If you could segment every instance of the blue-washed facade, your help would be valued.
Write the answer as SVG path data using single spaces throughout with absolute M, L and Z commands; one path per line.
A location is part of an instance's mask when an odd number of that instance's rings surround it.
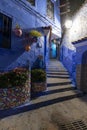
M 86 58 L 87 44 L 87 25 L 86 20 L 87 22 L 87 16 L 85 15 L 86 13 L 87 3 L 86 1 L 74 15 L 72 18 L 72 24 L 71 28 L 67 29 L 66 30 L 66 31 L 63 38 L 61 46 L 61 60 L 65 66 L 68 70 L 71 76 L 73 82 L 77 88 L 83 91 L 87 92 L 87 90 L 83 87 L 82 83 L 85 82 L 84 84 L 86 84 L 87 79 L 85 78 L 87 77 L 85 73 L 83 77 L 84 70 L 86 73 L 86 66 L 84 67 L 83 66 L 87 64 L 86 60 L 87 56 Z M 83 68 L 85 68 L 85 70 L 81 69 Z M 85 87 L 87 88 L 87 84 Z M 85 81 L 82 80 L 86 79 L 85 80 Z
M 60 18 L 59 13 L 60 11 L 58 7 L 59 5 L 59 1 L 57 0 L 19 0 L 2 0 L 0 3 L 0 25 L 2 29 L 2 31 L 0 31 L 0 71 L 3 71 L 12 69 L 18 66 L 25 66 L 25 65 L 30 63 L 32 65 L 38 56 L 38 55 L 42 55 L 43 56 L 45 60 L 49 61 L 49 32 L 45 37 L 44 34 L 42 27 L 49 27 L 49 25 L 52 29 L 52 33 L 51 37 L 55 38 L 60 38 L 61 36 L 61 31 Z M 25 32 L 27 29 L 27 32 L 31 30 L 33 30 L 32 29 L 41 31 L 42 35 L 42 36 L 38 38 L 38 41 L 41 45 L 41 47 L 37 47 L 37 42 L 31 45 L 31 49 L 30 51 L 26 51 L 25 48 L 25 46 L 27 42 L 25 38 Z M 14 32 L 14 28 L 18 25 L 22 30 L 22 35 L 19 37 L 16 36 Z M 49 12 L 53 9 L 53 13 Z M 53 8 L 49 6 L 52 4 Z M 44 51 L 46 51 L 46 55 L 45 56 Z M 45 43 L 46 45 L 46 49 L 44 49 L 45 47 Z

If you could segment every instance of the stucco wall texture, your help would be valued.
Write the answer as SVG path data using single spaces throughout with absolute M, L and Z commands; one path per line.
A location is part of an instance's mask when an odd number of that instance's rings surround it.
M 77 44 L 81 43 L 78 41 L 82 39 L 83 40 L 86 36 L 87 38 L 87 14 L 86 16 L 87 12 L 87 0 L 86 0 L 80 8 L 75 14 L 72 18 L 72 27 L 69 29 L 67 29 L 63 38 L 63 41 L 61 47 L 61 59 L 68 70 L 69 71 L 73 81 L 74 81 L 75 85 L 76 83 L 76 66 L 79 64 L 81 64 L 82 58 L 81 60 L 82 56 L 82 52 L 86 51 L 87 49 L 87 48 L 86 44 L 82 46 L 83 45 L 77 47 L 79 48 L 77 48 L 73 45 L 75 44 L 71 44 L 74 42 L 78 42 Z M 82 42 L 81 45 L 84 41 L 83 42 L 81 41 Z
M 11 68 L 18 66 L 18 64 L 22 64 L 23 62 L 23 66 L 29 59 L 31 63 L 35 60 L 37 55 L 41 54 L 42 56 L 44 53 L 44 35 L 40 38 L 39 42 L 41 42 L 42 46 L 42 48 L 41 49 L 37 49 L 35 44 L 31 46 L 31 51 L 27 52 L 26 53 L 24 47 L 26 43 L 26 42 L 24 38 L 24 31 L 26 30 L 30 30 L 32 28 L 36 29 L 34 28 L 49 26 L 51 25 L 53 28 L 56 34 L 60 37 L 61 35 L 60 17 L 58 14 L 59 10 L 57 1 L 56 3 L 54 2 L 55 9 L 54 12 L 54 21 L 48 18 L 47 13 L 47 6 L 46 0 L 35 0 L 35 6 L 31 6 L 31 4 L 26 0 L 6 0 L 2 0 L 4 1 L 0 1 L 0 12 L 12 18 L 12 25 L 11 42 L 11 49 L 6 49 L 0 48 L 0 71 L 7 70 L 7 68 Z M 15 27 L 17 24 L 20 25 L 21 29 L 23 30 L 23 34 L 20 38 L 15 36 L 14 31 L 13 31 Z M 22 57 L 23 55 L 23 59 Z M 19 62 L 18 60 L 19 58 Z M 11 66 L 12 64 L 12 67 Z

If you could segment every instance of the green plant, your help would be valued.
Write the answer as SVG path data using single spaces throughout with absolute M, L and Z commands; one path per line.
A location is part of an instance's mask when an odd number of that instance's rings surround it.
M 35 30 L 32 30 L 32 32 L 31 30 L 29 34 L 34 37 L 41 37 L 42 35 L 39 31 Z
M 27 69 L 23 68 L 19 69 L 21 68 L 18 68 L 9 72 L 0 74 L 0 88 L 5 88 L 19 86 L 24 86 L 29 77 L 28 78 L 29 71 Z
M 7 73 L 1 73 L 0 76 L 0 88 L 6 87 L 10 86 L 9 78 L 9 74 Z
M 40 69 L 34 69 L 32 70 L 31 71 L 31 81 L 34 82 L 45 82 L 46 80 L 46 72 L 44 70 Z
M 20 73 L 12 72 L 10 74 L 10 82 L 12 86 L 21 86 L 25 84 L 28 77 L 26 73 L 24 73 L 20 72 L 22 73 L 18 72 Z

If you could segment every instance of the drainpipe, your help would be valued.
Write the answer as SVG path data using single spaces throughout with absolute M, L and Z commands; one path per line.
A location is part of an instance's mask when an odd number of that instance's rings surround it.
M 44 64 L 46 64 L 46 46 L 47 40 L 47 36 L 44 36 Z
M 46 26 L 48 27 L 42 27 L 44 34 L 44 63 L 46 66 L 46 59 L 47 47 L 47 36 L 50 30 L 50 38 L 48 39 L 51 39 L 51 26 Z

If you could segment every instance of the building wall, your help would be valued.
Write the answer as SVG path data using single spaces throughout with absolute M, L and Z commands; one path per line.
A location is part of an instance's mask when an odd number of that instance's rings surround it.
M 86 54 L 87 50 L 87 39 L 83 40 L 76 44 L 75 45 L 77 51 L 76 52 L 76 82 L 78 89 L 83 90 L 81 91 L 87 92 L 87 83 L 86 85 L 87 79 L 87 52 Z
M 37 49 L 36 46 L 36 44 L 33 44 L 31 47 L 31 51 L 27 52 L 25 51 L 24 47 L 26 43 L 26 41 L 24 37 L 24 34 L 25 30 L 29 30 L 33 28 L 39 28 L 37 27 L 47 26 L 51 25 L 54 29 L 56 33 L 58 36 L 59 38 L 61 35 L 60 18 L 60 16 L 58 14 L 59 11 L 58 6 L 58 0 L 55 4 L 54 3 L 55 7 L 54 21 L 51 20 L 47 17 L 46 12 L 46 0 L 35 0 L 35 7 L 30 4 L 27 0 L 8 0 L 4 0 L 0 2 L 0 12 L 1 12 L 6 15 L 12 18 L 12 26 L 11 43 L 11 49 L 6 49 L 0 48 L 0 70 L 7 70 L 8 68 L 10 69 L 19 65 L 25 65 L 29 59 L 30 63 L 33 63 L 37 56 L 37 55 L 42 54 L 43 56 L 44 41 L 44 37 L 42 36 L 38 41 L 42 43 L 42 47 L 41 49 Z M 22 37 L 19 37 L 15 36 L 14 31 L 13 31 L 16 25 L 16 24 L 20 25 L 23 31 L 23 33 Z
M 87 14 L 86 16 L 87 10 L 87 0 L 86 0 L 84 4 L 81 7 L 72 18 L 72 27 L 70 29 L 66 30 L 65 35 L 64 33 L 63 41 L 61 47 L 61 60 L 62 60 L 64 64 L 67 68 L 70 73 L 73 80 L 76 86 L 76 77 L 79 77 L 75 75 L 77 75 L 76 72 L 79 73 L 75 70 L 80 70 L 78 69 L 77 68 L 78 64 L 80 69 L 82 57 L 83 52 L 87 50 L 87 47 L 85 45 L 77 47 L 73 44 L 71 44 L 77 42 L 78 45 L 81 41 L 81 39 L 83 43 L 85 41 L 83 40 L 86 36 L 87 38 Z

